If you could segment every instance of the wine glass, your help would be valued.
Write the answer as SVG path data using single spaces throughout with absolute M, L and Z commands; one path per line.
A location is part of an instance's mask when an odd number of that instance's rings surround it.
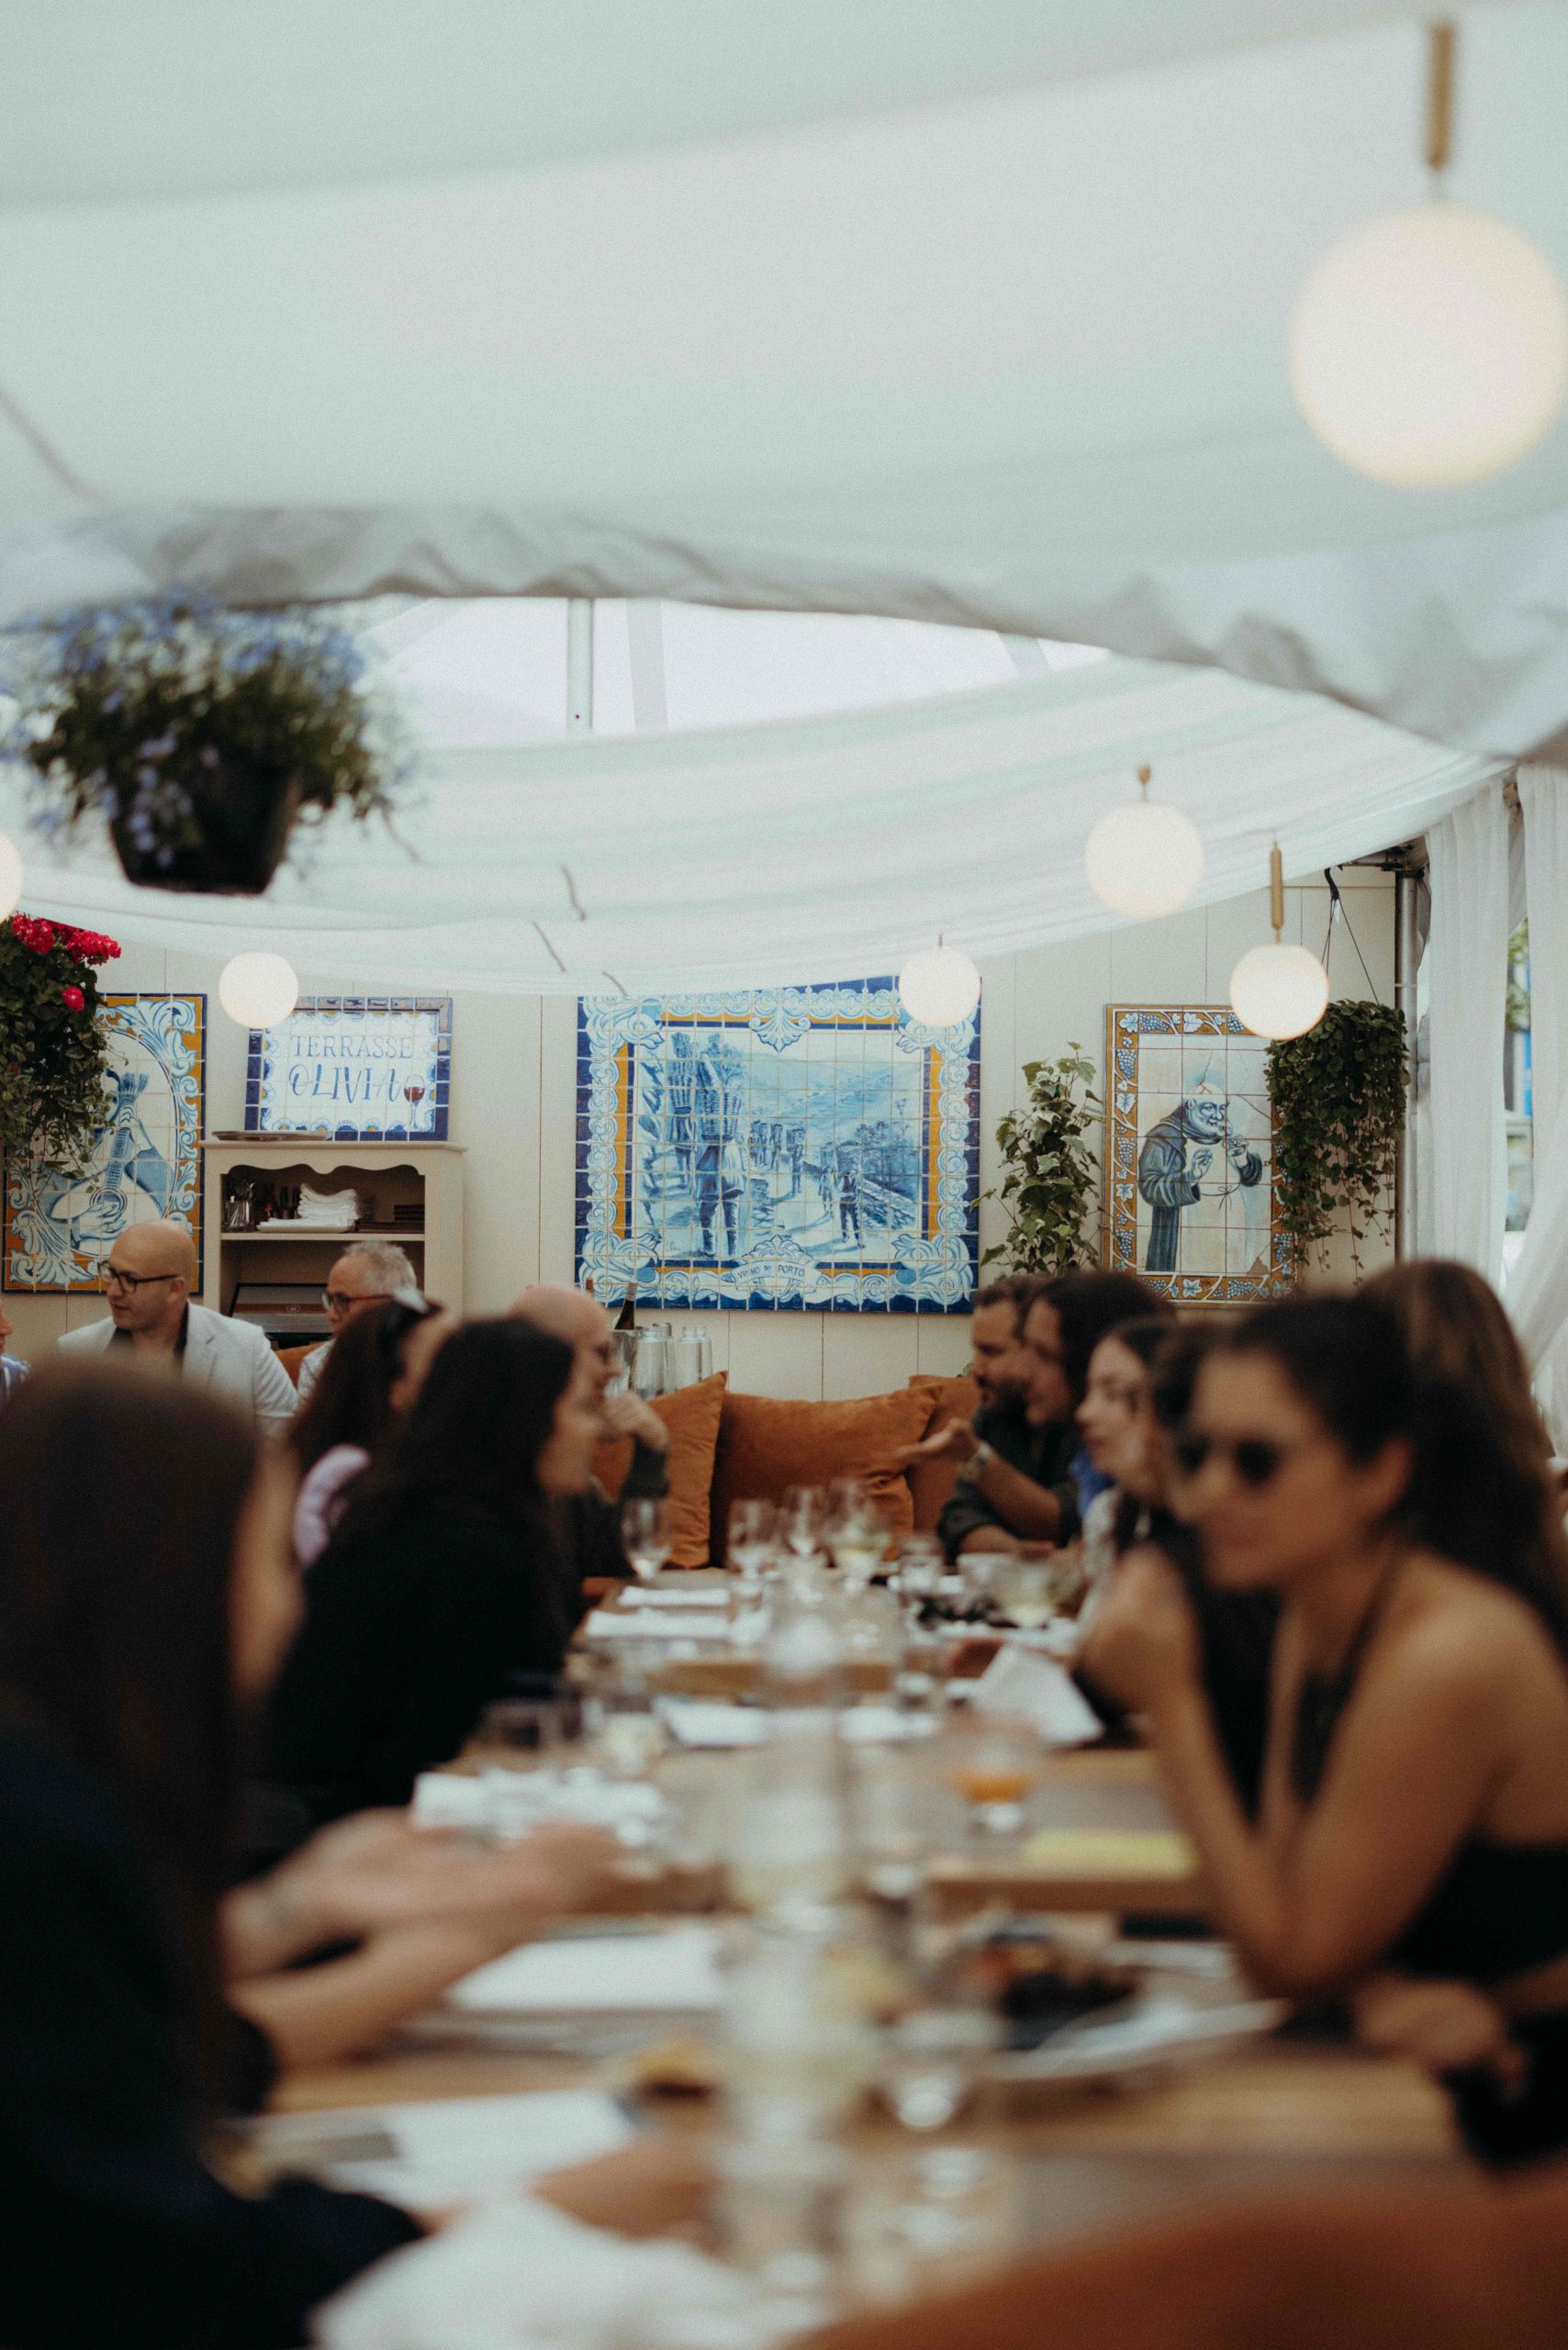
M 802 1560 L 812 1558 L 821 1549 L 826 1514 L 824 1496 L 821 1487 L 796 1485 L 786 1490 L 778 1509 L 778 1529 L 787 1548 L 796 1557 Z
M 847 1479 L 835 1485 L 823 1536 L 834 1563 L 850 1585 L 863 1588 L 884 1560 L 887 1547 L 888 1530 L 879 1507 L 867 1485 Z
M 992 1595 L 1002 1611 L 1014 1627 L 1029 1631 L 1042 1629 L 1057 1610 L 1061 1582 L 1061 1572 L 1054 1557 L 1019 1554 L 999 1563 L 992 1578 Z
M 621 1512 L 621 1528 L 627 1556 L 640 1580 L 651 1582 L 668 1560 L 672 1547 L 666 1503 L 659 1497 L 639 1497 L 623 1503 Z
M 1048 1751 L 1030 1723 L 1009 1717 L 968 1710 L 950 1716 L 943 1735 L 942 1769 L 946 1784 L 962 1797 L 983 1837 L 1014 1837 L 1023 1824 L 1025 1803 L 1045 1776 Z
M 726 1557 L 738 1572 L 742 1582 L 750 1587 L 759 1583 L 772 1553 L 777 1528 L 777 1513 L 773 1503 L 760 1499 L 739 1499 L 731 1504 L 727 1525 Z

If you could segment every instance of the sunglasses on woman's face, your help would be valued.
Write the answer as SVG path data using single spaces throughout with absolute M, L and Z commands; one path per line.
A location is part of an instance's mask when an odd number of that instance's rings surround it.
M 1238 1482 L 1252 1491 L 1261 1491 L 1273 1481 L 1295 1448 L 1263 1438 L 1222 1438 L 1196 1430 L 1186 1430 L 1174 1439 L 1174 1452 L 1186 1475 L 1195 1476 L 1212 1458 L 1226 1460 Z

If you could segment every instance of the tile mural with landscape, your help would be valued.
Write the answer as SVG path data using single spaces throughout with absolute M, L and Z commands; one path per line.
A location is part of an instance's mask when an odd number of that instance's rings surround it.
M 1273 1121 L 1267 1084 L 1267 1041 L 1247 1031 L 1229 1006 L 1108 1006 L 1106 1058 L 1107 1202 L 1104 1262 L 1118 1270 L 1135 1270 L 1181 1305 L 1240 1304 L 1285 1293 L 1291 1287 L 1287 1244 L 1279 1224 L 1273 1176 Z
M 134 1223 L 169 1216 L 186 1223 L 201 1249 L 206 1005 L 205 994 L 146 993 L 100 996 L 98 1016 L 109 1040 L 104 1123 L 96 1131 L 83 1170 L 30 1158 L 6 1166 L 4 1287 L 7 1292 L 102 1292 L 102 1265 L 118 1236 Z
M 975 1282 L 978 1243 L 979 1012 L 952 1030 L 911 1024 L 890 978 L 842 983 L 645 999 L 582 999 L 578 1009 L 576 1269 L 611 1304 L 633 1285 L 643 1304 L 864 1311 L 966 1311 Z

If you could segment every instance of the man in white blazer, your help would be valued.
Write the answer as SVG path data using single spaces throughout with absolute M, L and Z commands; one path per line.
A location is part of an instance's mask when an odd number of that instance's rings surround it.
M 114 1242 L 105 1271 L 110 1317 L 66 1334 L 58 1343 L 68 1354 L 127 1350 L 136 1361 L 171 1370 L 248 1412 L 264 1435 L 281 1435 L 292 1418 L 297 1396 L 286 1371 L 260 1329 L 191 1303 L 190 1292 L 197 1275 L 197 1254 L 186 1225 L 171 1220 L 134 1224 Z

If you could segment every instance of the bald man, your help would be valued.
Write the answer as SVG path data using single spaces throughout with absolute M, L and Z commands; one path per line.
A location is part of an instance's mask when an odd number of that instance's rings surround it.
M 571 1345 L 594 1377 L 606 1438 L 632 1438 L 633 1457 L 619 1495 L 612 1501 L 596 1481 L 584 1494 L 562 1498 L 551 1505 L 567 1586 L 565 1596 L 576 1620 L 584 1612 L 584 1580 L 596 1577 L 627 1579 L 633 1572 L 620 1531 L 619 1510 L 622 1500 L 662 1496 L 667 1492 L 668 1430 L 659 1415 L 642 1398 L 628 1391 L 612 1396 L 607 1392 L 617 1370 L 610 1315 L 589 1293 L 565 1287 L 539 1284 L 527 1289 L 509 1312 Z
M 58 1342 L 67 1353 L 115 1352 L 138 1362 L 174 1371 L 250 1413 L 263 1434 L 279 1435 L 286 1428 L 296 1404 L 295 1388 L 262 1331 L 192 1303 L 190 1294 L 197 1277 L 197 1254 L 187 1226 L 173 1220 L 134 1224 L 114 1242 L 105 1270 L 109 1317 L 69 1333 Z

